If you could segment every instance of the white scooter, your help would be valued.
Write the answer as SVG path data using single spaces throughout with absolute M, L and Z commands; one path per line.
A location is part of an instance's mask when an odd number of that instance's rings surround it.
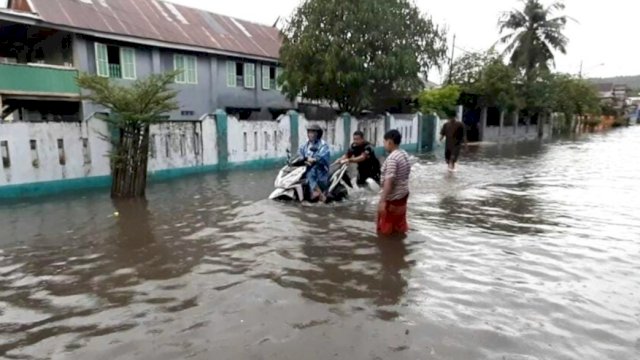
M 306 178 L 307 171 L 312 165 L 304 161 L 304 159 L 297 157 L 291 160 L 290 152 L 287 150 L 288 159 L 287 163 L 279 172 L 274 183 L 275 189 L 268 198 L 272 200 L 289 201 L 310 201 L 310 192 Z M 354 188 L 347 171 L 349 167 L 345 164 L 339 165 L 332 165 L 330 171 L 329 189 L 327 191 L 327 202 L 336 201 L 341 201 L 347 198 L 349 194 L 349 190 Z

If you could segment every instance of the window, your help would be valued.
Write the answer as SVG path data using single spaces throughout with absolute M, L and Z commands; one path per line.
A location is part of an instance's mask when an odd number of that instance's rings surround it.
M 39 157 L 37 149 L 37 141 L 35 140 L 30 140 L 30 147 L 31 153 L 32 165 L 35 169 L 39 167 Z
M 227 86 L 230 87 L 244 86 L 246 88 L 255 88 L 255 82 L 256 84 L 255 75 L 255 64 L 251 63 L 246 63 L 231 61 L 227 61 Z
M 169 133 L 165 138 L 165 156 L 168 160 L 170 158 L 171 154 L 170 150 L 171 142 L 171 136 Z
M 190 110 L 186 110 L 188 111 L 181 111 L 181 116 L 194 116 L 195 114 L 195 112 Z
M 280 90 L 281 88 L 276 81 L 281 74 L 281 68 L 273 66 L 266 65 L 262 65 L 262 86 L 263 90 Z
M 185 134 L 181 134 L 180 137 L 180 151 L 181 157 L 185 157 L 186 153 L 186 136 Z
M 281 91 L 282 90 L 282 86 L 278 84 L 277 83 L 277 79 L 279 79 L 282 75 L 282 69 L 281 67 L 277 67 L 276 70 L 276 86 L 277 90 Z
M 233 61 L 227 61 L 227 86 L 230 87 L 236 87 L 237 85 L 237 64 Z
M 82 149 L 83 155 L 84 165 L 88 165 L 91 164 L 91 157 L 89 145 L 89 139 L 87 138 L 82 138 L 82 143 L 83 147 Z
M 262 68 L 262 86 L 263 90 L 275 90 L 277 87 L 277 68 L 273 66 L 263 65 Z
M 273 138 L 274 146 L 274 150 L 277 151 L 278 151 L 278 138 L 277 134 L 278 135 L 277 131 L 274 131 Z
M 193 141 L 193 145 L 194 153 L 196 156 L 200 155 L 200 134 L 198 133 L 194 133 Z
M 243 132 L 243 151 L 246 152 L 248 151 L 247 134 L 247 132 Z
M 98 75 L 103 77 L 118 78 L 133 80 L 137 78 L 136 71 L 136 66 L 135 49 L 126 47 L 110 46 L 96 42 L 95 47 L 96 67 Z
M 57 143 L 59 159 L 59 164 L 63 166 L 66 165 L 66 159 L 64 147 L 64 140 L 62 139 L 57 139 Z
M 251 63 L 244 63 L 244 87 L 247 88 L 255 88 L 255 64 Z
M 256 152 L 258 151 L 258 132 L 256 131 L 255 130 L 253 139 L 254 147 L 253 151 Z
M 9 152 L 8 141 L 0 141 L 0 145 L 2 158 L 2 163 L 4 168 L 9 168 L 11 165 Z
M 265 151 L 268 150 L 268 132 L 266 131 L 264 131 L 264 149 Z
M 180 55 L 176 54 L 174 57 L 174 70 L 182 70 L 182 72 L 176 76 L 176 83 L 197 84 L 197 57 L 193 56 Z
M 156 146 L 156 135 L 151 135 L 149 145 L 149 150 L 150 156 L 151 158 L 155 158 L 157 156 L 156 153 L 157 153 Z

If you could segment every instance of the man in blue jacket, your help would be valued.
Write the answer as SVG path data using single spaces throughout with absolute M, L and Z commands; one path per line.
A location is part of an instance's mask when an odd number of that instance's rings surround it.
M 308 141 L 300 146 L 299 155 L 310 165 L 306 175 L 310 191 L 310 198 L 312 201 L 318 199 L 323 202 L 326 201 L 326 192 L 329 186 L 330 158 L 330 150 L 328 144 L 322 139 L 323 131 L 319 125 L 312 124 L 307 129 Z

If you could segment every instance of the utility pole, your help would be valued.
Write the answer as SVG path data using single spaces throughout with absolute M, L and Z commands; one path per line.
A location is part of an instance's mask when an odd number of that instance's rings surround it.
M 579 78 L 582 78 L 583 68 L 583 61 L 582 59 L 580 63 Z
M 455 51 L 456 38 L 456 34 L 453 35 L 453 40 L 451 56 L 449 64 L 449 75 L 447 81 L 447 83 L 450 83 L 451 81 L 453 69 L 453 63 Z

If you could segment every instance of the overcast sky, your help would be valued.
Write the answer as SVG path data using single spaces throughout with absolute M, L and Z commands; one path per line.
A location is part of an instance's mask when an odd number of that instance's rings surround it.
M 556 58 L 557 70 L 577 74 L 582 60 L 585 76 L 596 77 L 640 74 L 640 0 L 565 0 L 567 14 L 576 20 L 567 26 L 566 34 L 570 40 L 567 55 L 558 54 Z M 453 34 L 457 35 L 456 45 L 467 50 L 484 50 L 492 46 L 498 37 L 497 20 L 501 13 L 522 4 L 517 0 L 494 0 L 488 1 L 466 0 L 415 0 L 417 4 L 423 12 L 433 17 L 438 23 L 446 25 L 449 29 L 450 42 Z M 206 9 L 213 12 L 256 22 L 272 25 L 278 17 L 288 18 L 301 0 L 169 0 L 173 2 Z M 438 74 L 432 74 L 433 80 L 437 80 Z M 461 54 L 462 50 L 456 49 L 457 54 Z

